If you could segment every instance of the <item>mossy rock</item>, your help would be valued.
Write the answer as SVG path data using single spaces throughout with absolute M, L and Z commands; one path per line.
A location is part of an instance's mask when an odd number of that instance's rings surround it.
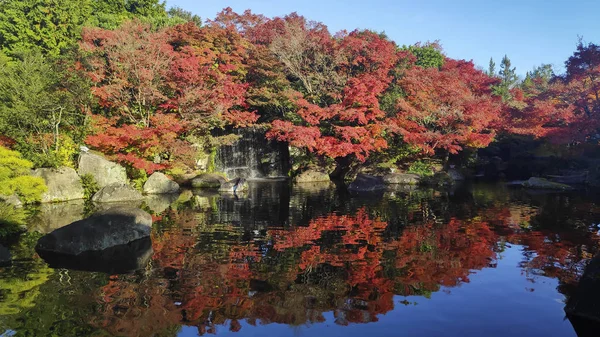
M 533 177 L 523 183 L 522 186 L 533 189 L 559 190 L 565 191 L 574 189 L 570 186 L 565 184 L 553 182 L 543 178 Z
M 210 188 L 219 189 L 223 183 L 227 181 L 224 177 L 218 174 L 214 173 L 204 173 L 195 177 L 191 182 L 192 187 L 197 188 Z

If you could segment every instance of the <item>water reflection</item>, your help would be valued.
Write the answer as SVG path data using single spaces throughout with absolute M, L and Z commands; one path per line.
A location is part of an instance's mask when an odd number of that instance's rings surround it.
M 44 336 L 59 331 L 65 335 L 86 335 L 103 332 L 114 336 L 174 336 L 187 333 L 192 326 L 197 334 L 239 332 L 239 336 L 264 328 L 280 329 L 278 323 L 291 327 L 285 334 L 294 334 L 294 327 L 306 326 L 325 329 L 368 322 L 375 335 L 386 335 L 391 323 L 383 318 L 401 313 L 413 319 L 412 330 L 424 335 L 431 326 L 417 323 L 427 317 L 435 317 L 444 334 L 464 336 L 464 327 L 477 321 L 495 326 L 499 307 L 510 307 L 518 316 L 530 315 L 531 324 L 509 328 L 510 321 L 484 333 L 498 336 L 516 332 L 532 336 L 543 335 L 546 328 L 574 335 L 573 329 L 565 324 L 561 301 L 571 294 L 588 260 L 599 252 L 598 226 L 600 215 L 596 196 L 582 194 L 531 194 L 498 186 L 479 185 L 456 190 L 449 193 L 422 189 L 398 189 L 378 198 L 356 198 L 332 188 L 299 188 L 292 190 L 284 183 L 255 184 L 246 195 L 232 196 L 184 192 L 181 196 L 151 201 L 146 204 L 154 219 L 152 238 L 153 255 L 149 263 L 133 274 L 111 275 L 63 269 L 51 269 L 33 253 L 25 238 L 11 247 L 21 259 L 15 266 L 0 270 L 0 328 L 13 330 L 22 335 Z M 429 308 L 426 301 L 435 301 L 440 308 L 472 298 L 468 304 L 481 307 L 467 317 L 441 316 L 441 309 Z M 479 303 L 476 298 L 485 296 L 498 291 L 497 303 Z M 533 294 L 525 306 L 520 304 L 528 292 Z M 358 330 L 346 329 L 343 334 L 359 334 Z M 522 281 L 514 280 L 513 270 Z M 545 286 L 552 280 L 556 286 Z

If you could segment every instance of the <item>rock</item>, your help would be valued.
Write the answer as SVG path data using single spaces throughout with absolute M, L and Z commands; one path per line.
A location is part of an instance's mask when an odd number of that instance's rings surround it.
M 523 183 L 522 186 L 533 189 L 538 189 L 561 190 L 570 190 L 574 189 L 571 186 L 559 183 L 553 182 L 543 178 L 536 177 L 532 177 Z
M 10 205 L 17 207 L 22 207 L 23 205 L 22 201 L 19 198 L 16 194 L 11 194 L 13 195 L 0 195 L 0 201 L 2 201 Z
M 218 192 L 224 192 L 237 193 L 241 192 L 246 191 L 250 188 L 246 180 L 242 178 L 235 178 L 231 180 L 223 183 L 222 182 Z
M 600 327 L 600 256 L 596 256 L 586 267 L 583 275 L 579 281 L 578 285 L 568 300 L 564 309 L 578 336 L 596 336 Z
M 113 184 L 127 184 L 127 177 L 125 168 L 118 164 L 110 161 L 99 155 L 91 153 L 80 153 L 78 173 L 81 176 L 87 174 L 91 174 L 100 188 Z
M 39 209 L 39 213 L 37 213 L 34 219 L 31 223 L 29 229 L 35 231 L 42 233 L 48 233 L 54 230 L 65 226 L 76 221 L 83 219 L 85 210 L 85 203 L 83 199 L 65 202 L 40 204 Z
M 349 185 L 348 190 L 352 192 L 369 192 L 380 191 L 386 189 L 386 186 L 383 178 L 381 177 L 362 174 L 358 174 L 355 180 Z
M 85 251 L 77 255 L 68 255 L 51 252 L 38 252 L 50 268 L 59 269 L 69 269 L 96 272 L 103 272 L 111 275 L 118 274 L 127 273 L 145 268 L 153 255 L 152 242 L 149 236 L 144 237 L 125 244 L 120 244 L 98 251 Z
M 92 198 L 92 202 L 105 203 L 117 202 L 132 201 L 138 201 L 144 199 L 141 193 L 132 187 L 126 184 L 111 184 L 100 189 Z
M 147 180 L 143 187 L 143 192 L 146 194 L 168 194 L 177 193 L 180 188 L 178 184 L 174 181 L 170 180 L 167 176 L 160 172 L 154 172 Z
M 415 185 L 419 184 L 421 178 L 420 176 L 415 174 L 399 173 L 392 173 L 385 175 L 383 178 L 384 183 L 389 184 L 398 184 Z
M 465 180 L 465 178 L 463 174 L 458 170 L 454 168 L 450 168 L 447 173 L 450 178 L 454 181 L 461 181 Z
M 198 174 L 196 173 L 182 173 L 184 174 L 173 175 L 173 180 L 181 186 L 192 186 L 192 180 L 198 176 Z
M 323 171 L 315 169 L 309 169 L 304 171 L 297 176 L 296 176 L 294 180 L 296 183 L 319 182 L 325 182 L 330 181 L 330 179 L 329 174 Z
M 62 167 L 57 169 L 49 168 L 40 168 L 33 171 L 31 175 L 43 178 L 48 189 L 41 197 L 41 203 L 68 201 L 71 200 L 84 199 L 84 190 L 79 176 L 74 169 L 67 167 Z
M 0 245 L 0 266 L 5 266 L 10 265 L 11 261 L 11 255 L 10 251 L 7 248 L 2 245 Z
M 222 176 L 217 174 L 211 173 L 204 173 L 197 176 L 193 179 L 191 183 L 193 188 L 220 188 L 222 183 L 225 183 L 227 180 Z
M 77 221 L 54 231 L 40 238 L 36 246 L 36 251 L 41 255 L 45 253 L 53 253 L 67 255 L 76 255 L 92 251 L 101 251 L 115 246 L 124 245 L 150 236 L 152 221 L 151 215 L 141 209 L 122 207 L 116 207 L 95 214 L 85 219 Z
M 328 191 L 332 191 L 335 187 L 334 183 L 330 181 L 326 182 L 308 182 L 296 184 L 293 187 L 294 191 L 301 193 L 315 194 Z

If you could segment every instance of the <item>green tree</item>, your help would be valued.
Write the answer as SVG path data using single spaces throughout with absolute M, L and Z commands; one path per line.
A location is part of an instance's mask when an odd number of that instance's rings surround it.
M 59 55 L 61 51 L 70 47 L 75 44 L 80 35 L 82 25 L 90 15 L 92 8 L 90 0 L 22 0 L 18 1 L 0 0 L 0 50 L 10 53 L 37 48 L 44 54 L 55 56 Z
M 428 42 L 424 44 L 418 43 L 408 47 L 404 46 L 401 48 L 410 52 L 417 58 L 415 65 L 420 66 L 424 68 L 440 68 L 444 63 L 445 57 L 442 52 L 440 44 L 436 41 L 432 42 Z
M 187 11 L 179 7 L 171 7 L 168 11 L 167 13 L 170 19 L 179 19 L 184 21 L 185 22 L 193 22 L 196 26 L 200 27 L 202 26 L 202 22 L 201 18 L 197 15 L 193 14 L 189 11 Z
M 92 14 L 85 23 L 85 26 L 92 27 L 98 27 L 106 29 L 115 29 L 122 25 L 127 20 L 137 19 L 156 28 L 171 26 L 189 21 L 184 17 L 169 14 L 166 10 L 165 3 L 158 0 L 90 0 L 92 3 Z M 186 11 L 180 11 L 182 15 Z M 192 17 L 191 13 L 187 13 Z
M 551 79 L 555 77 L 554 71 L 552 65 L 548 64 L 542 64 L 531 71 L 527 72 L 525 78 L 521 84 L 521 88 L 527 93 L 534 89 L 543 90 L 547 87 Z
M 488 69 L 488 76 L 493 77 L 497 76 L 496 75 L 496 64 L 493 60 L 493 58 L 490 58 Z
M 495 86 L 493 89 L 494 94 L 501 96 L 504 101 L 507 101 L 512 99 L 510 91 L 513 88 L 518 84 L 519 79 L 516 73 L 516 68 L 511 66 L 511 61 L 506 54 L 502 59 L 500 66 L 499 76 L 501 83 Z
M 33 50 L 29 52 L 16 54 L 17 58 L 11 61 L 6 58 L 0 58 L 0 133 L 13 139 L 17 142 L 17 147 L 27 158 L 35 161 L 37 166 L 54 166 L 61 163 L 54 164 L 47 160 L 50 155 L 60 152 L 65 129 L 81 131 L 84 124 L 86 104 L 86 98 L 90 96 L 89 87 L 83 79 L 77 76 L 68 61 L 52 62 L 38 51 Z

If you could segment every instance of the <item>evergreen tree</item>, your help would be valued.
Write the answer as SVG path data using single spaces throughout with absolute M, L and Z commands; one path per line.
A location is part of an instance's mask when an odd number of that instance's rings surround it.
M 516 68 L 514 67 L 511 68 L 511 62 L 509 58 L 505 55 L 501 62 L 500 69 L 500 74 L 502 81 L 501 85 L 507 89 L 507 90 L 512 88 L 516 85 L 518 81 L 518 77 L 516 74 Z
M 488 75 L 491 77 L 495 77 L 496 75 L 496 68 L 495 70 L 496 65 L 492 58 L 490 58 L 488 71 Z
M 518 77 L 516 74 L 516 68 L 511 66 L 511 61 L 506 54 L 502 59 L 500 66 L 499 76 L 501 81 L 501 83 L 492 88 L 495 95 L 501 96 L 504 101 L 508 101 L 512 98 L 511 95 L 510 90 L 517 85 L 518 81 Z

